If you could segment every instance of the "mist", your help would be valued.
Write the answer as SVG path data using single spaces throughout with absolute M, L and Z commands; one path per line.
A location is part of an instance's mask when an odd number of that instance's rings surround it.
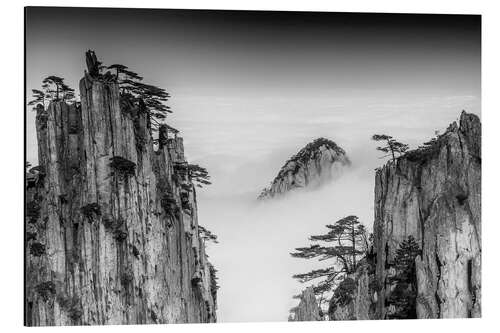
M 149 82 L 166 89 L 173 97 L 167 102 L 174 112 L 165 122 L 181 131 L 188 162 L 207 167 L 213 184 L 197 190 L 199 223 L 218 235 L 219 244 L 207 244 L 210 260 L 219 272 L 218 321 L 274 321 L 287 319 L 289 309 L 298 303 L 292 297 L 305 288 L 291 276 L 327 264 L 290 257 L 295 247 L 309 245 L 308 236 L 325 232 L 325 226 L 347 215 L 357 215 L 369 231 L 373 224 L 374 169 L 384 163 L 370 138 L 373 134 L 388 134 L 414 148 L 434 136 L 436 130 L 443 131 L 464 110 L 480 115 L 481 106 L 480 17 L 464 15 L 402 15 L 368 14 L 202 11 L 32 8 L 28 11 L 26 31 L 27 50 L 26 59 L 27 89 L 37 89 L 45 76 L 54 74 L 63 76 L 71 87 L 77 87 L 84 70 L 84 52 L 91 47 L 105 64 L 122 63 L 141 74 Z M 330 139 L 345 150 L 353 165 L 334 180 L 317 189 L 292 192 L 281 199 L 259 202 L 255 199 L 275 176 L 287 159 L 318 137 Z M 26 158 L 35 165 L 37 161 L 35 114 L 27 109 Z
M 313 268 L 318 268 L 325 264 L 302 259 L 292 258 L 289 253 L 297 247 L 309 245 L 308 236 L 314 234 L 320 234 L 326 231 L 325 225 L 333 222 L 347 215 L 357 215 L 363 223 L 371 229 L 373 218 L 373 184 L 365 179 L 363 169 L 354 167 L 347 170 L 338 178 L 315 190 L 298 190 L 290 193 L 284 197 L 265 201 L 257 201 L 255 198 L 258 193 L 249 193 L 231 197 L 218 197 L 214 198 L 200 197 L 199 206 L 200 221 L 215 232 L 219 237 L 219 244 L 209 245 L 208 252 L 211 260 L 219 271 L 221 289 L 218 292 L 220 321 L 266 321 L 287 320 L 288 310 L 298 303 L 292 296 L 299 293 L 305 287 L 291 278 L 293 274 L 305 272 Z
M 411 118 L 413 113 L 409 106 L 406 112 L 380 113 L 369 115 L 352 111 L 352 117 L 345 116 L 345 122 L 328 123 L 321 114 L 321 107 L 310 113 L 311 119 L 323 119 L 314 126 L 306 126 L 301 116 L 288 117 L 286 125 L 275 131 L 281 125 L 276 119 L 267 124 L 256 119 L 253 126 L 263 132 L 262 140 L 258 143 L 244 144 L 246 121 L 235 116 L 237 109 L 226 117 L 226 121 L 231 122 L 230 140 L 218 140 L 224 133 L 200 130 L 211 127 L 208 123 L 186 136 L 186 153 L 195 152 L 193 161 L 207 167 L 212 177 L 213 184 L 198 191 L 198 211 L 200 223 L 218 235 L 219 244 L 208 244 L 207 252 L 218 273 L 220 288 L 218 294 L 218 320 L 225 322 L 272 321 L 287 320 L 290 309 L 298 304 L 298 299 L 292 299 L 310 284 L 303 284 L 293 279 L 292 275 L 323 267 L 329 263 L 290 257 L 295 248 L 310 245 L 309 236 L 326 232 L 325 226 L 349 215 L 356 215 L 369 231 L 373 230 L 374 212 L 374 191 L 375 169 L 387 161 L 376 149 L 377 144 L 369 139 L 373 133 L 391 133 L 414 148 L 434 136 L 436 131 L 443 132 L 450 123 L 457 120 L 459 112 L 456 104 L 447 106 L 446 112 L 433 113 L 426 111 L 427 117 L 419 117 L 409 124 L 406 119 Z M 283 197 L 262 201 L 256 199 L 261 190 L 269 184 L 286 160 L 315 138 L 317 134 L 323 134 L 341 146 L 352 163 L 328 183 L 318 188 L 292 191 Z M 221 150 L 226 144 L 232 147 L 224 154 L 215 149 L 213 153 L 200 151 L 199 147 L 213 140 Z M 330 117 L 337 118 L 335 112 L 330 109 Z M 234 141 L 243 140 L 241 145 L 235 146 Z
M 288 156 L 284 157 L 291 148 L 266 156 L 258 163 L 242 161 L 238 164 L 213 169 L 213 185 L 198 191 L 199 222 L 218 235 L 219 244 L 208 244 L 209 258 L 219 272 L 218 319 L 225 322 L 271 321 L 287 320 L 289 309 L 297 305 L 298 300 L 292 298 L 307 286 L 293 279 L 292 275 L 324 266 L 329 263 L 293 258 L 289 254 L 297 247 L 309 245 L 308 237 L 313 234 L 320 234 L 326 231 L 325 225 L 348 215 L 357 215 L 370 231 L 373 223 L 373 171 L 368 160 L 378 164 L 376 153 L 354 150 L 349 157 L 353 165 L 342 169 L 329 183 L 313 189 L 306 188 L 290 192 L 283 197 L 262 201 L 255 199 L 261 190 L 275 175 Z M 208 169 L 215 160 L 205 160 Z

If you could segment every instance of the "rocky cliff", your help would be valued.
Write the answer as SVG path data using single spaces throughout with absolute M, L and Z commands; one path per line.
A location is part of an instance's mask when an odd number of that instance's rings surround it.
M 353 273 L 348 275 L 339 285 L 329 303 L 328 314 L 329 320 L 337 321 L 346 320 L 363 320 L 376 319 L 375 312 L 375 306 L 377 299 L 376 293 L 372 288 L 375 278 L 373 270 L 373 266 L 368 263 L 364 259 L 359 265 L 358 269 Z
M 186 172 L 187 163 L 184 157 L 182 138 L 168 138 L 164 128 L 160 128 L 159 148 L 154 149 L 146 112 L 139 107 L 130 107 L 120 102 L 118 84 L 111 82 L 103 82 L 87 75 L 80 82 L 81 107 L 60 102 L 52 102 L 47 110 L 39 107 L 37 113 L 37 130 L 40 166 L 33 171 L 27 182 L 25 319 L 28 326 L 63 325 L 131 324 L 215 322 L 216 292 L 214 271 L 207 260 L 203 240 L 199 237 L 197 215 L 196 191 Z
M 384 166 L 376 171 L 375 190 L 374 252 L 366 263 L 359 267 L 353 277 L 355 283 L 349 292 L 349 301 L 342 305 L 334 298 L 330 304 L 330 316 L 332 320 L 351 319 L 382 319 L 393 318 L 398 306 L 390 297 L 397 287 L 393 281 L 399 270 L 395 262 L 397 249 L 406 238 L 415 238 L 420 253 L 415 257 L 412 274 L 408 277 L 415 293 L 414 305 L 416 318 L 464 318 L 481 316 L 481 126 L 478 116 L 463 112 L 458 123 L 452 123 L 444 133 L 418 149 L 409 152 Z M 398 292 L 408 295 L 410 288 Z
M 308 287 L 302 292 L 298 306 L 292 310 L 293 316 L 289 317 L 289 321 L 317 321 L 322 320 L 322 315 L 321 310 L 317 302 L 316 298 L 314 294 L 313 287 Z
M 350 162 L 346 155 L 345 151 L 332 141 L 324 138 L 318 138 L 304 147 L 295 155 L 286 162 L 272 182 L 269 187 L 264 189 L 259 196 L 259 199 L 264 199 L 276 197 L 295 189 L 309 187 L 317 186 L 330 180 L 340 174 L 342 168 L 350 165 Z
M 386 281 L 398 245 L 405 237 L 413 236 L 420 245 L 422 254 L 416 258 L 417 300 L 417 318 L 456 318 L 479 317 L 481 313 L 481 283 L 480 279 L 481 269 L 481 125 L 478 116 L 462 112 L 459 123 L 452 123 L 446 132 L 425 148 L 409 152 L 395 162 L 390 162 L 376 172 L 375 200 L 374 242 L 376 255 L 376 274 L 381 290 L 377 308 L 378 316 L 385 317 L 387 310 L 384 306 L 387 289 Z

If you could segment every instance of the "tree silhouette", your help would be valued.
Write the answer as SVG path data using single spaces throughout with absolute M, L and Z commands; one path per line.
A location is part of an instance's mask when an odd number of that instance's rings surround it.
M 296 248 L 296 252 L 291 253 L 292 257 L 308 259 L 312 259 L 316 258 L 321 261 L 330 259 L 334 260 L 331 266 L 326 268 L 316 269 L 306 273 L 293 275 L 293 277 L 303 283 L 318 279 L 322 279 L 314 288 L 314 292 L 322 300 L 322 296 L 325 292 L 330 291 L 347 275 L 355 271 L 358 262 L 366 253 L 368 249 L 368 237 L 367 232 L 363 224 L 361 224 L 357 216 L 352 215 L 343 218 L 330 225 L 325 226 L 330 230 L 326 234 L 318 235 L 313 235 L 309 239 L 314 242 L 321 242 L 321 244 L 313 244 L 308 247 Z M 323 243 L 333 244 L 329 246 Z
M 36 89 L 32 89 L 32 100 L 30 100 L 28 104 L 29 106 L 33 106 L 33 110 L 36 110 L 36 105 L 40 104 L 44 106 L 45 108 L 45 103 L 46 95 L 44 91 Z
M 152 124 L 155 131 L 162 123 L 162 121 L 166 118 L 166 114 L 172 112 L 168 106 L 164 104 L 170 97 L 170 96 L 165 89 L 149 84 L 143 83 L 143 77 L 131 70 L 127 66 L 120 64 L 113 64 L 105 68 L 114 71 L 114 78 L 120 87 L 121 93 L 121 97 L 135 104 L 138 104 L 140 99 L 143 102 Z
M 410 236 L 401 242 L 398 249 L 396 251 L 396 255 L 394 261 L 394 266 L 396 273 L 393 277 L 389 278 L 389 282 L 395 285 L 388 299 L 388 304 L 393 306 L 395 310 L 394 312 L 388 314 L 388 319 L 407 319 L 416 318 L 416 305 L 417 289 L 416 282 L 415 259 L 421 252 L 418 245 L 413 236 Z
M 152 85 L 143 83 L 138 80 L 127 79 L 123 80 L 121 84 L 125 87 L 123 95 L 125 97 L 137 101 L 141 99 L 145 106 L 154 129 L 157 130 L 158 128 L 166 117 L 166 114 L 172 112 L 168 106 L 164 104 L 170 96 L 165 89 Z
M 50 75 L 43 79 L 41 89 L 32 89 L 32 99 L 28 103 L 29 106 L 34 106 L 32 110 L 36 110 L 36 105 L 41 105 L 45 108 L 47 103 L 54 101 L 62 101 L 66 102 L 70 101 L 74 101 L 75 97 L 75 90 L 71 88 L 65 83 L 63 78 L 54 75 Z
M 69 87 L 65 82 L 63 78 L 56 76 L 52 75 L 43 79 L 42 83 L 42 87 L 45 91 L 45 97 L 50 97 L 52 101 L 69 101 L 75 98 L 74 89 Z
M 105 67 L 108 69 L 117 71 L 115 73 L 116 80 L 119 82 L 120 80 L 120 74 L 124 72 L 124 71 L 128 69 L 128 67 L 120 64 L 113 64 Z
M 204 185 L 211 185 L 211 182 L 209 181 L 210 177 L 207 170 L 204 168 L 198 165 L 194 164 L 188 164 L 187 166 L 188 174 L 191 180 L 196 183 L 196 186 L 201 188 Z
M 115 70 L 115 78 L 120 85 L 122 89 L 126 89 L 127 84 L 131 82 L 138 81 L 142 81 L 143 77 L 140 76 L 136 73 L 130 70 L 127 66 L 120 64 L 113 64 L 105 67 L 110 70 Z
M 396 157 L 396 153 L 401 155 L 409 149 L 408 145 L 395 140 L 392 136 L 390 136 L 383 134 L 376 134 L 372 136 L 372 140 L 379 142 L 381 141 L 386 143 L 386 146 L 377 147 L 376 149 L 383 152 L 387 154 L 381 157 L 382 158 L 389 156 L 392 156 L 392 160 L 394 161 Z
M 165 89 L 149 84 L 143 82 L 143 77 L 126 66 L 122 64 L 114 64 L 107 66 L 103 65 L 97 58 L 94 51 L 88 50 L 86 53 L 86 59 L 89 76 L 104 81 L 113 81 L 118 83 L 120 91 L 121 105 L 136 106 L 141 111 L 147 113 L 152 126 L 152 130 L 157 131 L 159 126 L 162 124 L 167 114 L 172 112 L 169 107 L 165 103 L 170 96 Z M 105 74 L 100 74 L 104 69 L 108 69 Z
M 219 243 L 216 235 L 211 232 L 211 231 L 200 225 L 198 225 L 198 229 L 200 237 L 204 240 L 206 241 L 210 241 L 217 244 Z

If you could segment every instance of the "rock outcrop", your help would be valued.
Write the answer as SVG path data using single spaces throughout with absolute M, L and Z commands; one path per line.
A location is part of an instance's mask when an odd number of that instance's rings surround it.
M 355 272 L 349 275 L 340 283 L 330 301 L 328 311 L 329 320 L 337 321 L 346 320 L 363 320 L 376 319 L 375 315 L 376 293 L 373 289 L 373 282 L 375 278 L 372 266 L 363 260 Z
M 394 277 L 399 273 L 395 264 L 396 252 L 402 242 L 412 237 L 418 244 L 420 254 L 416 255 L 413 276 L 408 277 L 414 285 L 415 293 L 413 308 L 415 318 L 464 318 L 481 316 L 481 126 L 478 116 L 462 112 L 459 123 L 452 123 L 444 133 L 418 149 L 410 151 L 376 171 L 375 196 L 374 246 L 366 261 L 359 266 L 354 274 L 345 278 L 355 282 L 342 300 L 334 296 L 330 302 L 329 315 L 330 320 L 351 320 L 396 318 L 397 305 L 392 304 L 391 296 L 395 289 Z
M 129 108 L 120 102 L 118 84 L 111 82 L 103 82 L 88 75 L 80 81 L 81 107 L 60 102 L 52 102 L 46 111 L 42 107 L 37 110 L 37 129 L 40 167 L 33 171 L 27 182 L 26 257 L 25 319 L 28 326 L 215 322 L 216 287 L 214 272 L 207 260 L 203 241 L 198 231 L 196 191 L 185 170 L 187 166 L 183 151 L 182 138 L 168 138 L 161 127 L 160 132 L 163 136 L 158 149 L 154 151 L 147 114 L 139 107 Z
M 420 245 L 422 253 L 416 259 L 416 275 L 418 296 L 416 302 L 417 318 L 456 318 L 477 317 L 481 315 L 481 126 L 478 116 L 462 112 L 459 123 L 452 123 L 446 132 L 423 148 L 409 152 L 395 161 L 390 162 L 376 172 L 375 197 L 374 246 L 376 254 L 376 276 L 380 291 L 377 304 L 377 316 L 384 319 L 389 313 L 385 303 L 390 287 L 387 281 L 398 245 L 409 236 L 413 236 Z
M 339 175 L 344 167 L 349 166 L 350 162 L 346 155 L 345 151 L 332 141 L 324 138 L 318 138 L 301 149 L 298 153 L 288 160 L 271 183 L 269 187 L 264 189 L 259 196 L 259 199 L 264 199 L 276 197 L 295 189 L 318 186 L 326 182 Z
M 289 321 L 318 321 L 322 320 L 322 315 L 321 310 L 317 302 L 316 298 L 314 294 L 313 287 L 307 287 L 302 293 L 298 306 L 293 309 L 292 312 L 293 315 L 289 318 Z

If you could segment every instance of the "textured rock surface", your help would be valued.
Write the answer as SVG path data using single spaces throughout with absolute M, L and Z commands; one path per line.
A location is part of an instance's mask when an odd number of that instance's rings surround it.
M 35 326 L 44 325 L 74 325 L 215 322 L 216 293 L 210 269 L 198 231 L 196 196 L 193 184 L 183 170 L 185 163 L 181 138 L 173 138 L 160 143 L 158 151 L 154 151 L 145 113 L 137 109 L 121 109 L 118 88 L 115 83 L 103 83 L 87 77 L 80 81 L 81 107 L 69 106 L 61 102 L 52 103 L 47 110 L 38 109 L 37 115 L 40 173 L 29 178 L 27 191 L 26 264 L 26 324 Z
M 417 296 L 417 318 L 454 318 L 477 317 L 481 315 L 481 177 L 481 125 L 478 116 L 462 112 L 459 124 L 453 123 L 437 140 L 431 147 L 424 150 L 409 152 L 395 162 L 390 162 L 376 172 L 375 201 L 374 242 L 376 256 L 376 272 L 377 282 L 381 289 L 378 295 L 377 310 L 377 318 L 385 318 L 387 311 L 384 301 L 388 295 L 387 280 L 397 247 L 401 241 L 411 235 L 415 237 L 421 246 L 422 254 L 416 260 L 418 298 Z
M 307 287 L 303 292 L 301 296 L 300 301 L 297 307 L 293 311 L 294 315 L 293 318 L 289 318 L 289 321 L 318 321 L 322 320 L 321 312 L 315 297 L 312 287 Z
M 319 138 L 308 144 L 295 155 L 285 163 L 269 187 L 263 190 L 258 199 L 263 199 L 270 198 L 281 195 L 291 190 L 300 188 L 317 186 L 330 180 L 340 174 L 342 168 L 350 165 L 350 162 L 346 155 L 344 150 L 338 146 L 333 141 L 322 138 Z
M 415 261 L 417 289 L 416 314 L 418 318 L 464 318 L 481 316 L 481 126 L 478 116 L 462 112 L 459 124 L 452 123 L 446 132 L 425 148 L 411 151 L 395 161 L 391 161 L 376 171 L 375 198 L 374 253 L 347 278 L 355 281 L 353 288 L 345 288 L 347 299 L 333 295 L 328 312 L 330 320 L 386 319 L 393 310 L 387 301 L 394 286 L 390 279 L 396 274 L 394 263 L 396 251 L 400 243 L 411 235 L 417 240 L 422 251 Z
M 342 320 L 364 320 L 375 319 L 375 312 L 374 314 L 376 300 L 375 291 L 371 289 L 372 283 L 371 283 L 375 278 L 370 266 L 366 262 L 362 262 L 354 274 L 350 274 L 347 278 L 354 280 L 354 288 L 348 294 L 348 298 L 347 302 L 342 302 L 339 297 L 333 296 L 330 301 L 328 312 L 329 320 L 337 321 Z

